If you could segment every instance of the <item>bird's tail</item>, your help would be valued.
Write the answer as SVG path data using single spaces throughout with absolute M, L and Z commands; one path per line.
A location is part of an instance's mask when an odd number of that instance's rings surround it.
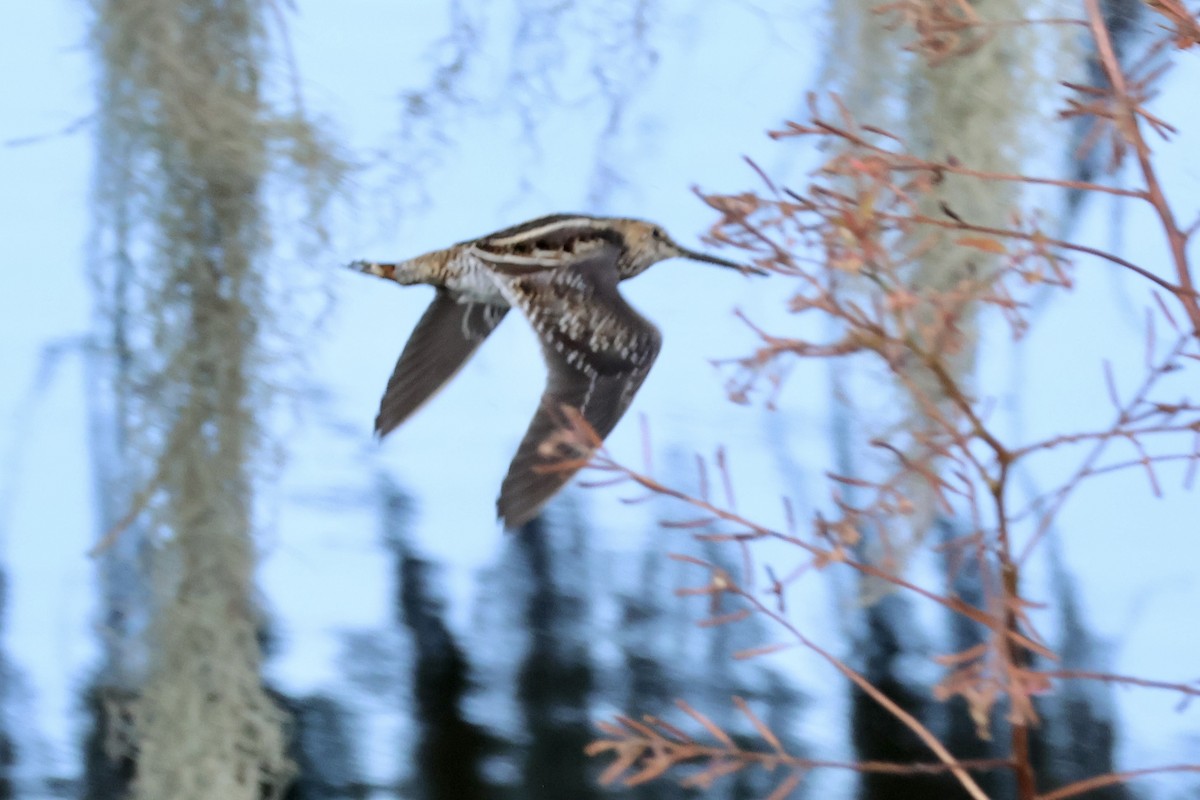
M 348 265 L 350 269 L 372 275 L 406 285 L 410 285 L 424 282 L 415 260 L 388 263 L 363 260 L 353 261 Z

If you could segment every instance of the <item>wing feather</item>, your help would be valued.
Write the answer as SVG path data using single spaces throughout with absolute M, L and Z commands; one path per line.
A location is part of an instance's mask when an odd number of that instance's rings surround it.
M 539 336 L 548 370 L 547 385 L 536 412 L 505 477 L 497 504 L 498 514 L 508 528 L 516 528 L 533 518 L 547 501 L 568 482 L 596 450 L 594 445 L 573 432 L 567 409 L 573 409 L 595 434 L 595 441 L 603 441 L 624 414 L 649 371 L 662 345 L 658 329 L 634 310 L 618 292 L 617 249 L 606 247 L 558 270 L 511 279 L 502 285 L 507 298 L 524 313 Z
M 405 421 L 452 378 L 509 311 L 507 307 L 478 303 L 465 304 L 456 302 L 448 290 L 439 288 L 436 296 L 418 323 L 397 362 L 382 399 L 375 425 L 377 435 L 382 438 Z

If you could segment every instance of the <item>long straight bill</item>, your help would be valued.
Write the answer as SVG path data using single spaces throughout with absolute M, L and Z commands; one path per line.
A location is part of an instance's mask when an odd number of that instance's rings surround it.
M 764 275 L 768 275 L 767 271 L 751 266 L 738 263 L 682 247 L 677 245 L 681 256 L 693 260 L 733 269 L 745 274 Z

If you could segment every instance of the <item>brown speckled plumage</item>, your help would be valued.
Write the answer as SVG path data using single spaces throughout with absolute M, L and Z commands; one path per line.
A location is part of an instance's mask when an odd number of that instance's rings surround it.
M 553 214 L 399 263 L 355 262 L 353 268 L 406 285 L 421 283 L 437 286 L 437 294 L 402 352 L 382 400 L 375 431 L 382 437 L 405 421 L 456 373 L 512 307 L 519 309 L 539 336 L 548 370 L 547 384 L 538 408 L 503 481 L 496 508 L 506 527 L 515 528 L 532 519 L 593 453 L 594 448 L 574 446 L 565 454 L 560 442 L 570 408 L 603 440 L 618 423 L 652 366 L 662 344 L 659 330 L 627 304 L 618 290 L 618 282 L 637 275 L 658 261 L 678 256 L 758 274 L 762 272 L 680 247 L 658 226 L 641 220 Z

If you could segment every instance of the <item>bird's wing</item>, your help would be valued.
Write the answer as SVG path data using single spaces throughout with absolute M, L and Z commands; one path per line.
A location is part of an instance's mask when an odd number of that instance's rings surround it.
M 571 431 L 571 409 L 603 440 L 617 424 L 652 366 L 661 346 L 661 333 L 628 304 L 617 290 L 616 248 L 605 248 L 561 269 L 505 280 L 505 296 L 525 314 L 539 337 L 548 369 L 548 381 L 538 408 L 503 481 L 496 508 L 506 527 L 514 528 L 528 521 L 590 458 L 596 447 Z
M 458 303 L 447 290 L 439 288 L 435 298 L 421 318 L 398 360 L 382 399 L 375 425 L 377 435 L 383 437 L 402 423 L 454 376 L 469 357 L 500 322 L 508 311 L 506 307 L 480 303 Z

